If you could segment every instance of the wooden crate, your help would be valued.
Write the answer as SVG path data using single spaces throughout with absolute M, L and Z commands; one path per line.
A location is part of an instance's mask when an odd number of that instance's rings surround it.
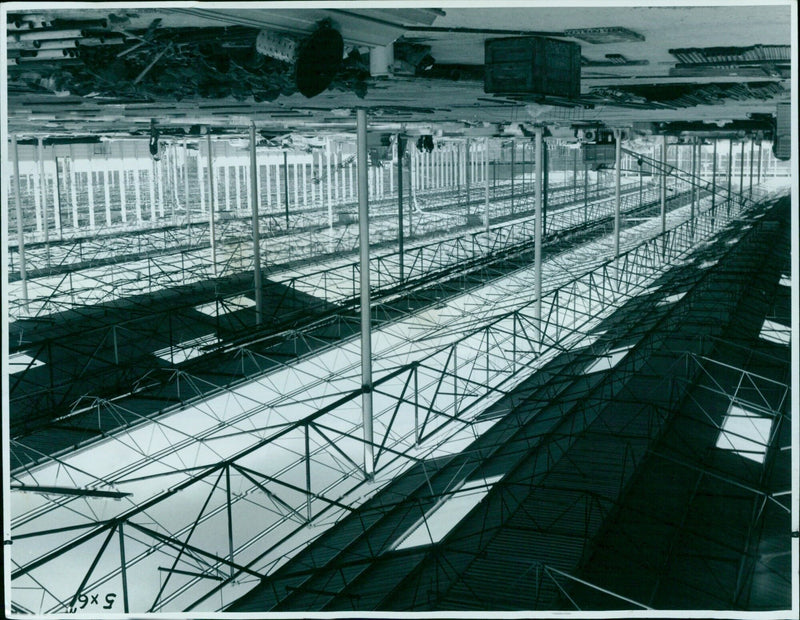
M 581 65 L 580 44 L 542 37 L 511 37 L 485 40 L 485 62 L 484 89 L 485 93 L 506 94 L 534 94 L 574 99 L 580 97 L 580 71 Z

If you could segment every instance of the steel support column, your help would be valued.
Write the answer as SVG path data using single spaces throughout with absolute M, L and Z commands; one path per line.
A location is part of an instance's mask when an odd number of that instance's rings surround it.
M 191 222 L 191 210 L 189 190 L 189 152 L 186 139 L 184 139 L 183 142 L 184 166 L 184 197 L 187 221 L 187 229 L 190 228 Z
M 692 230 L 694 225 L 695 212 L 697 196 L 697 182 L 696 178 L 698 175 L 698 153 L 699 149 L 697 137 L 694 137 L 691 147 L 692 148 L 691 169 L 691 198 L 690 219 Z
M 40 196 L 42 221 L 43 227 L 47 266 L 50 266 L 49 228 L 49 218 L 47 206 L 46 178 L 44 172 L 43 138 L 39 137 L 37 143 L 38 168 L 39 172 L 39 185 L 38 189 Z
M 285 217 L 287 232 L 289 228 L 289 203 L 288 180 L 288 154 L 285 149 L 283 152 L 283 160 L 284 164 L 283 169 L 284 202 L 285 208 Z M 327 180 L 330 182 L 330 179 Z
M 514 139 L 512 137 L 511 142 L 511 162 L 510 166 L 511 188 L 511 214 L 514 215 L 515 213 L 515 185 L 514 181 L 515 155 L 516 148 Z
M 752 200 L 753 182 L 753 175 L 754 157 L 754 153 L 755 141 L 751 138 L 750 145 L 749 170 L 749 196 Z
M 727 166 L 727 206 L 726 210 L 727 216 L 730 216 L 730 212 L 732 195 L 732 170 L 733 148 L 733 141 L 729 139 L 728 159 Z
M 535 196 L 536 200 L 535 207 L 534 246 L 534 266 L 535 276 L 534 283 L 535 289 L 534 293 L 535 299 L 535 303 L 534 314 L 537 321 L 541 319 L 541 296 L 542 254 L 541 250 L 542 240 L 542 235 L 543 191 L 543 129 L 540 127 L 535 127 L 535 184 Z M 537 325 L 537 329 L 541 326 Z
M 399 278 L 401 282 L 404 280 L 404 243 L 403 202 L 403 164 L 404 150 L 401 145 L 402 138 L 399 133 L 396 138 L 397 160 L 397 176 L 398 198 L 398 242 L 399 264 Z
M 740 155 L 740 167 L 739 190 L 739 199 L 741 203 L 743 200 L 743 190 L 744 182 L 743 184 L 744 166 L 744 155 L 745 145 L 743 140 L 741 144 Z
M 466 198 L 466 210 L 469 214 L 470 193 L 471 171 L 472 162 L 471 164 L 470 149 L 470 142 L 468 138 L 465 143 L 465 176 Z
M 330 138 L 326 138 L 326 142 L 325 159 L 326 163 L 325 184 L 327 188 L 328 223 L 331 233 L 334 227 L 333 216 L 333 203 L 331 179 L 332 172 L 331 167 L 331 149 Z M 323 177 L 321 169 L 320 171 L 320 177 Z M 322 164 L 322 159 L 320 155 L 320 164 Z
M 250 132 L 250 197 L 252 217 L 253 256 L 254 266 L 254 291 L 256 307 L 256 324 L 260 325 L 262 321 L 263 308 L 260 245 L 259 219 L 257 193 L 258 193 L 257 178 L 256 137 L 255 124 L 251 121 Z
M 615 202 L 614 225 L 614 256 L 619 257 L 620 233 L 620 214 L 621 192 L 621 143 L 622 135 L 620 130 L 614 130 L 615 144 Z
M 12 147 L 14 159 L 15 199 L 18 244 L 19 266 L 23 304 L 27 312 L 29 302 L 28 297 L 25 250 L 24 229 L 21 199 L 19 163 L 19 154 L 16 134 L 12 135 Z
M 368 193 L 367 127 L 366 110 L 360 107 L 357 111 L 357 151 L 358 185 L 359 235 L 360 299 L 361 325 L 362 412 L 364 443 L 364 470 L 366 478 L 371 479 L 374 475 L 372 370 L 371 357 L 371 319 L 369 277 L 369 234 Z
M 663 234 L 666 230 L 666 193 L 667 171 L 667 135 L 662 135 L 661 154 L 661 168 L 660 191 L 661 213 L 661 233 Z
M 757 184 L 761 183 L 762 156 L 763 140 L 759 138 L 758 158 L 757 169 Z
M 490 225 L 489 205 L 490 193 L 489 176 L 486 167 L 488 167 L 489 139 L 487 136 L 484 140 L 485 148 L 485 163 L 486 165 L 484 169 L 486 173 L 484 174 L 485 192 L 484 217 L 484 224 L 486 232 L 488 233 Z
M 711 206 L 712 222 L 712 229 L 715 223 L 716 205 L 716 185 L 717 163 L 717 138 L 712 138 L 713 145 L 712 168 L 712 202 Z
M 211 141 L 210 126 L 206 133 L 207 141 L 208 180 L 209 192 L 209 231 L 212 269 L 213 275 L 217 276 L 216 244 L 215 237 L 215 209 L 213 163 L 212 145 Z

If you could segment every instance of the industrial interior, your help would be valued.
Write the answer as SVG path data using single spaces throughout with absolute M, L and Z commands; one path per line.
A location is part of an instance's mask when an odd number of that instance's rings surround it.
M 692 611 L 695 618 L 721 611 L 798 617 L 798 566 L 796 358 L 797 177 L 795 2 L 771 4 L 612 6 L 363 4 L 205 3 L 131 5 L 3 4 L 6 111 L 2 181 L 5 337 L 3 377 L 5 601 L 8 615 L 211 613 L 508 612 Z

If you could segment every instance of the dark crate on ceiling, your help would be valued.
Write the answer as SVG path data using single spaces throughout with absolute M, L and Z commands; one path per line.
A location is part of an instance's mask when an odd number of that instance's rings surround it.
M 791 106 L 790 102 L 779 102 L 776 107 L 776 123 L 773 142 L 773 153 L 776 158 L 785 161 L 791 159 Z
M 614 165 L 616 160 L 616 145 L 613 143 L 605 143 L 601 144 L 583 144 L 581 148 L 583 163 L 589 165 L 595 169 L 601 166 L 609 167 Z
M 511 37 L 485 40 L 485 64 L 484 89 L 485 93 L 504 94 L 530 94 L 574 99 L 580 96 L 581 47 L 576 43 L 541 37 Z

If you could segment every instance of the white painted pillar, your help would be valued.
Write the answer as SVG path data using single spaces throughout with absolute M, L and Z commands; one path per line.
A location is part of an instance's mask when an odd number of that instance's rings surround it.
M 22 211 L 20 173 L 19 168 L 19 153 L 16 134 L 12 134 L 12 146 L 14 161 L 15 200 L 17 232 L 19 269 L 21 284 L 23 305 L 26 312 L 28 309 L 28 293 L 26 263 L 23 213 Z
M 230 180 L 230 176 L 231 168 L 226 161 L 220 168 L 222 179 L 225 198 L 225 211 L 231 211 Z M 227 151 L 227 144 L 225 149 Z
M 141 170 L 137 168 L 133 170 L 133 175 L 135 199 L 135 204 L 136 224 L 139 225 L 142 223 L 142 201 L 140 183 L 141 185 Z
M 302 192 L 304 207 L 306 207 L 309 205 L 308 198 L 308 190 L 307 173 L 308 163 L 305 161 L 303 161 L 302 166 Z
M 89 226 L 91 231 L 95 231 L 96 228 L 94 202 L 93 170 L 87 170 L 87 186 L 88 194 L 89 216 Z
M 300 180 L 299 182 L 300 176 L 298 172 L 298 167 L 299 165 L 296 161 L 293 166 L 294 172 L 294 191 L 295 209 L 299 206 L 300 201 L 299 200 L 299 194 L 300 186 L 299 188 Z
M 325 156 L 326 164 L 325 184 L 327 188 L 328 221 L 330 230 L 333 231 L 333 191 L 331 175 L 332 175 L 331 164 L 331 147 L 330 138 L 326 138 L 325 142 L 326 144 Z
M 39 138 L 37 144 L 38 144 L 36 152 L 37 160 L 37 164 L 33 167 L 34 188 L 33 192 L 34 196 L 36 227 L 37 232 L 43 232 L 42 202 L 43 190 L 43 173 L 41 163 L 41 138 Z
M 204 180 L 205 176 L 203 170 L 203 166 L 200 154 L 200 151 L 198 151 L 197 164 L 197 170 L 198 182 L 200 197 L 200 202 L 201 212 L 204 216 L 207 211 L 206 203 L 205 190 L 206 185 Z
M 59 185 L 58 163 L 55 157 L 55 147 L 52 147 L 53 161 L 52 159 L 53 179 L 53 186 L 52 191 L 53 195 L 54 215 L 54 221 L 55 229 L 60 235 L 62 231 L 61 212 L 59 189 Z
M 151 167 L 149 177 L 148 179 L 149 183 L 149 197 L 150 201 L 151 223 L 155 222 L 157 218 L 156 207 L 155 175 L 155 162 L 151 157 Z
M 267 203 L 267 207 L 271 209 L 272 203 L 272 193 L 271 182 L 272 178 L 270 166 L 269 159 L 265 163 L 266 192 Z
M 120 159 L 120 166 L 117 171 L 119 178 L 119 184 L 118 182 L 120 198 L 121 219 L 123 223 L 127 223 L 127 206 L 126 202 L 127 198 L 126 193 L 126 178 L 127 170 L 124 164 L 124 160 Z
M 104 170 L 103 169 L 102 174 L 104 193 L 105 219 L 106 226 L 110 226 L 112 218 L 111 214 L 110 195 L 108 160 L 107 156 L 105 157 L 106 162 Z
M 364 440 L 364 467 L 366 478 L 371 479 L 374 475 L 373 416 L 371 341 L 371 312 L 369 279 L 369 223 L 367 189 L 367 140 L 366 111 L 361 107 L 357 111 L 357 154 L 359 173 L 358 201 L 359 205 L 359 241 L 361 340 L 362 402 L 362 416 Z
M 77 197 L 77 176 L 75 170 L 75 163 L 72 145 L 69 145 L 70 159 L 69 157 L 70 179 L 70 195 L 72 214 L 72 224 L 73 230 L 77 231 L 79 226 L 79 219 Z
M 166 156 L 166 152 L 159 161 L 154 163 L 155 179 L 158 190 L 158 210 L 159 216 L 162 220 L 164 217 L 165 206 L 164 203 L 164 183 L 165 181 L 163 171 L 165 163 L 164 158 Z
M 245 176 L 245 185 L 248 189 L 251 185 L 246 181 L 248 168 L 237 165 L 232 168 L 235 175 L 236 183 L 235 187 L 236 203 L 236 209 L 237 213 L 241 212 L 243 207 L 242 206 L 241 179 L 240 177 L 243 172 Z M 247 204 L 250 205 L 250 199 L 248 196 L 247 200 Z

